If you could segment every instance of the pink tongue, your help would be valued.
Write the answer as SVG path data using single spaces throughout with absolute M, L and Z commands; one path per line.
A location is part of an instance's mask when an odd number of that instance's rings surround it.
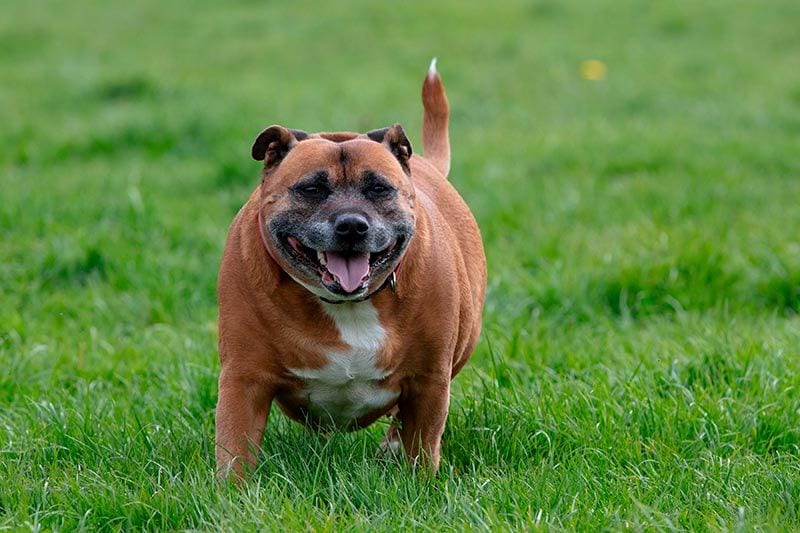
M 362 281 L 369 273 L 369 253 L 345 256 L 334 252 L 326 252 L 327 260 L 326 268 L 334 276 L 345 291 L 349 293 L 352 292 L 360 286 Z

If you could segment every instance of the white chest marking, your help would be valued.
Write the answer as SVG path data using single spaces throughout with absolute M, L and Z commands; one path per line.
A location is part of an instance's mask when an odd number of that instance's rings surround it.
M 363 302 L 335 304 L 322 303 L 324 310 L 334 321 L 342 339 L 350 348 L 343 350 L 327 350 L 328 364 L 318 369 L 295 368 L 288 370 L 294 375 L 305 380 L 306 387 L 304 394 L 308 400 L 310 410 L 322 418 L 327 418 L 336 425 L 345 425 L 370 411 L 384 406 L 396 398 L 398 393 L 379 386 L 377 382 L 392 373 L 376 367 L 377 357 L 387 335 L 379 320 L 377 311 L 369 300 Z

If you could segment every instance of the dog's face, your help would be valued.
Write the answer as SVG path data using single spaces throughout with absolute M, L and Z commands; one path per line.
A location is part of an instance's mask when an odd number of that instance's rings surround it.
M 261 133 L 255 142 L 252 152 L 254 159 L 265 161 L 261 187 L 261 215 L 266 244 L 279 266 L 294 279 L 315 294 L 329 300 L 340 301 L 359 299 L 378 289 L 395 269 L 414 232 L 414 190 L 410 180 L 409 162 L 411 147 L 401 127 L 395 126 L 363 135 L 342 133 L 309 135 L 304 132 L 273 126 Z

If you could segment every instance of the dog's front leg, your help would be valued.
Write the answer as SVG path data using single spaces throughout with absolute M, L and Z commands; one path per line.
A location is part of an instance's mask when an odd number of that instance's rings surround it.
M 217 475 L 220 479 L 226 479 L 233 471 L 237 481 L 243 479 L 245 469 L 254 467 L 268 417 L 270 408 L 274 394 L 269 386 L 264 383 L 245 378 L 240 375 L 232 375 L 223 368 L 219 382 L 219 397 L 216 412 L 216 453 Z
M 416 377 L 409 386 L 407 392 L 399 403 L 399 412 L 398 417 L 401 423 L 400 435 L 406 455 L 414 467 L 422 466 L 434 472 L 439 467 L 441 440 L 445 427 L 449 405 L 450 383 L 449 374 L 441 377 L 423 378 Z

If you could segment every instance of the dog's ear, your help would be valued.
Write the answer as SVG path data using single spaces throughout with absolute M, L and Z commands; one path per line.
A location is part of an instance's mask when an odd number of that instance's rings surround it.
M 252 158 L 259 161 L 264 161 L 265 168 L 270 169 L 278 165 L 293 147 L 299 142 L 308 138 L 308 134 L 301 130 L 292 130 L 279 125 L 273 125 L 261 132 L 255 140 L 251 150 Z
M 411 144 L 400 124 L 395 124 L 389 127 L 370 131 L 365 135 L 374 141 L 384 144 L 396 158 L 405 172 L 410 176 L 409 160 L 412 154 L 412 149 Z

